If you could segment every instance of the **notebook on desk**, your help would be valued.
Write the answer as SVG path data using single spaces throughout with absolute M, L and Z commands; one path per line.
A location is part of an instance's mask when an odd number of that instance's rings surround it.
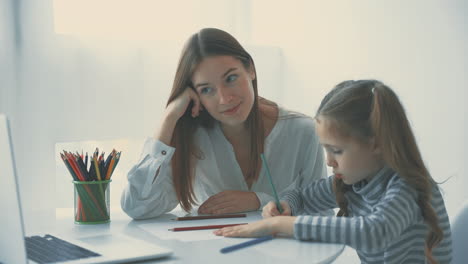
M 21 208 L 19 188 L 13 152 L 13 148 L 8 121 L 5 115 L 0 114 L 0 172 L 2 189 L 0 193 L 0 263 L 75 263 L 113 263 L 137 261 L 165 257 L 172 254 L 172 250 L 122 235 L 101 235 L 75 239 L 60 238 L 54 234 L 36 235 L 25 237 L 23 218 Z

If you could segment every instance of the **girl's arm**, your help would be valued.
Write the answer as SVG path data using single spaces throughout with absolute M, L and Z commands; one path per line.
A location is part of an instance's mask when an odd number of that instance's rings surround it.
M 275 217 L 266 218 L 262 220 L 244 225 L 223 228 L 223 229 L 216 230 L 212 233 L 219 236 L 234 237 L 257 237 L 269 235 L 275 235 L 279 233 L 287 236 L 292 237 L 294 233 L 294 223 L 297 217 L 291 216 L 279 216 Z
M 334 176 L 330 176 L 330 177 L 312 182 L 306 187 L 293 190 L 285 193 L 280 199 L 287 202 L 291 206 L 292 215 L 296 215 L 303 211 L 310 212 L 318 212 L 323 211 L 328 209 L 332 209 L 337 207 L 335 195 L 333 191 L 332 185 Z
M 408 187 L 401 181 L 388 188 L 385 195 L 377 205 L 373 208 L 371 213 L 363 216 L 343 217 L 298 216 L 294 224 L 294 237 L 301 240 L 313 240 L 331 243 L 340 243 L 348 245 L 358 250 L 366 252 L 379 252 L 387 247 L 402 236 L 411 234 L 409 227 L 423 220 L 416 202 L 415 191 Z
M 346 244 L 358 250 L 366 252 L 379 252 L 386 248 L 397 239 L 400 238 L 409 227 L 422 220 L 419 208 L 415 200 L 414 191 L 400 182 L 400 183 L 388 190 L 385 197 L 375 206 L 373 212 L 364 216 L 347 217 L 325 216 L 300 216 L 296 217 L 280 216 L 267 218 L 260 221 L 248 224 L 220 229 L 213 232 L 217 235 L 243 237 L 252 237 L 268 235 L 280 233 L 291 234 L 297 239 L 304 240 L 312 240 L 330 243 Z M 411 231 L 406 233 L 411 236 Z

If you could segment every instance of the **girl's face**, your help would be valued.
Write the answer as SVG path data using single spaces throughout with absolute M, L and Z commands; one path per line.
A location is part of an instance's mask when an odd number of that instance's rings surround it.
M 253 106 L 254 100 L 254 92 L 252 82 L 255 78 L 255 72 L 251 69 L 246 69 L 241 61 L 231 56 L 211 56 L 203 59 L 201 63 L 197 66 L 192 77 L 192 82 L 196 91 L 200 98 L 201 103 L 211 116 L 226 126 L 235 126 L 242 125 L 247 118 Z
M 350 185 L 366 179 L 368 182 L 383 166 L 383 161 L 380 154 L 380 150 L 377 148 L 372 140 L 366 143 L 357 140 L 351 137 L 343 137 L 336 130 L 331 122 L 324 118 L 316 118 L 316 129 L 320 142 L 325 149 L 327 160 L 327 165 L 333 168 L 334 176 L 342 179 L 344 183 Z

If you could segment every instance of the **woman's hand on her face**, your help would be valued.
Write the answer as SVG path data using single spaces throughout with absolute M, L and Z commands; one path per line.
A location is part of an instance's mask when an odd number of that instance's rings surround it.
M 260 207 L 260 202 L 257 196 L 254 192 L 241 191 L 233 190 L 226 190 L 214 195 L 210 197 L 199 207 L 198 212 L 202 214 L 222 214 L 256 210 Z
M 243 225 L 227 227 L 217 230 L 213 232 L 215 235 L 229 237 L 257 237 L 269 235 L 274 235 L 278 233 L 281 233 L 291 237 L 293 234 L 295 217 L 288 217 L 280 216 L 282 217 L 269 218 Z
M 187 87 L 183 93 L 175 99 L 167 106 L 165 116 L 161 125 L 159 129 L 155 133 L 154 137 L 167 145 L 170 145 L 175 127 L 178 120 L 182 117 L 190 103 L 192 100 L 194 103 L 192 109 L 192 117 L 198 116 L 200 111 L 203 109 L 198 95 L 194 92 L 192 88 Z
M 271 201 L 268 204 L 263 207 L 262 212 L 262 217 L 264 218 L 268 218 L 276 216 L 291 216 L 291 209 L 288 203 L 284 201 L 280 201 L 280 205 L 281 204 L 283 209 L 283 213 L 281 215 L 277 207 L 275 202 Z
M 184 92 L 175 99 L 167 106 L 166 111 L 166 117 L 172 118 L 175 122 L 182 117 L 190 103 L 192 101 L 194 102 L 193 107 L 191 110 L 192 114 L 192 117 L 197 117 L 202 109 L 200 99 L 197 93 L 191 88 L 187 87 Z

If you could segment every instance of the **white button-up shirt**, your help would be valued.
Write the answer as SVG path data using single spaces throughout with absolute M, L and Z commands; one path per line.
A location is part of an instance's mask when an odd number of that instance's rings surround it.
M 313 120 L 309 117 L 288 112 L 280 107 L 278 120 L 270 133 L 265 140 L 264 152 L 271 174 L 273 182 L 280 197 L 284 191 L 312 182 L 317 179 L 326 178 L 326 171 L 323 152 L 315 132 Z M 249 189 L 236 158 L 233 147 L 223 134 L 219 122 L 211 129 L 199 127 L 194 136 L 194 141 L 203 153 L 203 159 L 197 160 L 196 164 L 194 182 L 194 190 L 197 200 L 201 205 L 209 197 L 225 190 L 238 190 L 255 192 L 261 204 L 260 210 L 267 202 L 274 200 L 273 192 L 264 168 L 262 167 L 258 178 Z M 128 183 L 122 194 L 121 201 L 122 208 L 131 218 L 140 219 L 155 217 L 170 211 L 179 204 L 173 185 L 171 169 L 171 159 L 174 153 L 175 149 L 153 138 L 148 138 L 145 143 L 140 160 L 128 173 Z

